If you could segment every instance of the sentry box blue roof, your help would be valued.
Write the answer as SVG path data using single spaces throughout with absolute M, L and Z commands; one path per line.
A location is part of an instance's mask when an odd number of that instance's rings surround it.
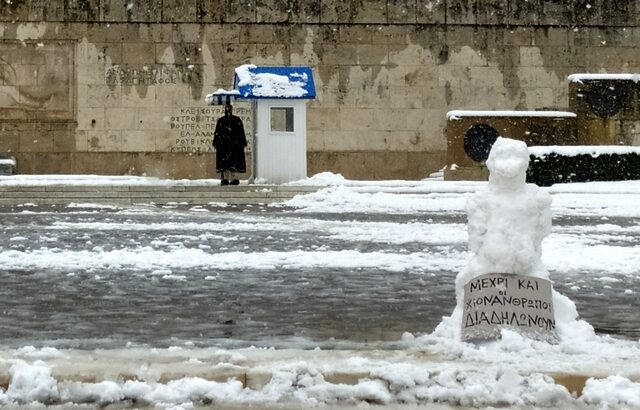
M 243 65 L 235 69 L 234 84 L 234 88 L 240 92 L 240 98 L 255 99 L 313 99 L 317 96 L 311 67 L 304 66 L 294 67 L 288 66 L 266 67 L 268 66 Z
M 311 67 L 303 66 L 294 67 L 288 66 L 278 66 L 274 67 L 258 66 L 248 64 L 235 68 L 233 90 L 218 90 L 208 95 L 206 99 L 209 104 L 222 104 L 224 100 L 237 99 L 316 99 L 316 91 Z

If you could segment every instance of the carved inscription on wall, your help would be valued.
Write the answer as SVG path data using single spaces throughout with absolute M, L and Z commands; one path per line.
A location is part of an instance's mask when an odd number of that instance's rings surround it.
M 154 65 L 114 65 L 107 68 L 105 75 L 105 81 L 107 85 L 115 86 L 116 85 L 132 86 L 139 85 L 160 85 L 183 84 L 202 84 L 203 74 L 203 65 L 198 65 L 152 64 Z
M 216 123 L 219 118 L 224 115 L 224 106 L 212 106 L 208 107 L 191 107 L 183 108 L 173 114 L 170 119 L 170 129 L 175 132 L 175 137 L 170 149 L 171 152 L 213 152 L 213 148 L 212 144 Z M 233 105 L 233 114 L 241 118 L 243 122 L 248 144 L 247 151 L 251 151 L 250 145 L 252 141 L 253 125 L 253 119 L 251 109 L 249 103 L 237 103 Z
M 500 336 L 500 329 L 505 328 L 515 330 L 530 338 L 552 342 L 557 340 L 555 329 L 555 320 L 552 301 L 551 283 L 547 280 L 522 275 L 508 274 L 487 274 L 472 279 L 464 286 L 464 299 L 462 329 L 462 340 L 480 340 L 495 339 Z
M 45 42 L 16 42 L 0 41 L 0 119 L 7 120 L 27 121 L 40 120 L 73 120 L 75 115 L 75 78 L 74 67 L 75 61 L 74 46 L 72 42 L 57 41 L 53 43 Z

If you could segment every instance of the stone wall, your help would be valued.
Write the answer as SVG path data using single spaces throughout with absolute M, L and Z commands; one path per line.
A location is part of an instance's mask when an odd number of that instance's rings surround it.
M 577 72 L 640 72 L 640 1 L 373 0 L 169 0 L 152 2 L 103 0 L 14 0 L 0 3 L 0 151 L 17 156 L 20 173 L 142 174 L 178 178 L 214 177 L 214 154 L 210 148 L 211 132 L 220 108 L 205 106 L 204 95 L 220 87 L 230 88 L 234 68 L 240 64 L 309 65 L 314 68 L 318 99 L 308 104 L 308 174 L 326 171 L 341 173 L 346 177 L 367 179 L 422 178 L 444 166 L 446 143 L 443 133 L 446 112 L 451 109 L 566 109 L 568 104 L 566 75 Z M 248 127 L 252 127 L 248 106 L 237 105 Z

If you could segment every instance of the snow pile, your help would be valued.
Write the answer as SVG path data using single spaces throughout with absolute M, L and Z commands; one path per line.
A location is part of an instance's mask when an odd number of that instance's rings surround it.
M 570 402 L 571 397 L 565 388 L 554 383 L 553 378 L 537 373 L 523 376 L 513 369 L 472 370 L 463 372 L 456 369 L 436 366 L 431 368 L 407 363 L 389 363 L 358 358 L 346 359 L 345 366 L 352 366 L 362 374 L 353 384 L 333 382 L 333 370 L 302 361 L 278 364 L 263 370 L 271 374 L 270 380 L 262 386 L 246 387 L 238 380 L 231 378 L 224 382 L 212 381 L 197 377 L 185 377 L 163 383 L 149 380 L 105 381 L 90 383 L 71 381 L 56 381 L 51 376 L 51 368 L 39 361 L 32 365 L 21 363 L 12 368 L 12 379 L 6 394 L 0 392 L 0 404 L 38 402 L 47 404 L 94 403 L 105 405 L 125 400 L 138 401 L 160 406 L 241 403 L 252 405 L 283 402 L 298 403 L 302 405 L 373 403 L 377 404 L 408 403 L 414 404 L 440 402 L 466 406 L 509 405 L 528 405 L 547 406 Z
M 369 192 L 365 189 L 361 190 L 357 188 L 341 185 L 337 185 L 304 195 L 298 195 L 281 205 L 291 207 L 298 208 L 299 212 L 344 213 L 410 213 L 447 211 L 452 211 L 456 209 L 462 210 L 466 199 L 465 196 L 441 194 L 426 195 L 418 193 L 414 194 L 408 193 L 400 196 L 393 192 Z
M 246 64 L 234 69 L 238 79 L 237 87 L 250 86 L 252 95 L 259 97 L 286 98 L 297 98 L 305 96 L 308 92 L 305 88 L 308 80 L 308 77 L 306 73 L 291 76 L 298 79 L 293 81 L 290 77 L 271 73 L 255 73 L 250 70 L 257 68 L 256 65 Z
M 490 273 L 501 273 L 525 275 L 549 280 L 549 273 L 543 264 L 541 258 L 541 241 L 551 233 L 551 197 L 547 192 L 532 184 L 526 184 L 526 171 L 529 161 L 529 154 L 525 142 L 499 137 L 493 145 L 486 163 L 490 173 L 488 185 L 469 198 L 467 205 L 470 260 L 465 268 L 457 275 L 455 284 L 457 305 L 451 317 L 445 318 L 435 333 L 444 333 L 456 340 L 460 339 L 465 284 L 473 278 Z M 577 321 L 578 314 L 574 303 L 566 297 L 553 290 L 553 298 L 556 321 L 556 328 L 560 337 L 565 339 L 573 337 L 590 338 L 595 334 L 593 328 L 584 321 Z
M 355 356 L 331 363 L 319 364 L 302 360 L 278 361 L 253 368 L 259 373 L 269 377 L 262 382 L 257 381 L 247 385 L 233 377 L 223 381 L 213 381 L 198 377 L 184 377 L 162 382 L 140 376 L 135 380 L 104 380 L 93 383 L 53 379 L 51 367 L 40 361 L 30 364 L 19 361 L 12 366 L 10 383 L 6 392 L 0 390 L 0 404 L 64 404 L 94 403 L 101 406 L 127 401 L 139 402 L 154 406 L 169 407 L 174 406 L 223 405 L 227 404 L 251 406 L 273 403 L 288 403 L 306 407 L 324 404 L 414 404 L 445 403 L 456 406 L 474 407 L 497 406 L 524 406 L 569 408 L 586 405 L 596 405 L 608 408 L 640 405 L 640 385 L 620 376 L 587 380 L 582 396 L 577 398 L 546 374 L 519 370 L 509 361 L 515 358 L 514 352 L 528 346 L 515 345 L 515 339 L 509 342 L 514 350 L 502 352 L 506 361 L 495 355 L 496 365 L 482 367 L 472 364 L 469 356 L 456 366 L 439 361 L 427 363 L 392 362 Z M 341 382 L 339 374 L 352 375 L 348 383 Z M 489 357 L 499 352 L 488 350 L 483 353 Z M 557 357 L 545 357 L 550 362 Z
M 321 172 L 305 179 L 297 181 L 290 182 L 283 185 L 307 185 L 316 186 L 314 185 L 322 186 L 327 185 L 329 186 L 344 185 L 349 181 L 340 174 L 335 174 L 331 172 Z
M 585 402 L 591 404 L 604 404 L 610 406 L 627 406 L 640 407 L 640 383 L 635 383 L 624 377 L 618 376 L 611 376 L 601 380 L 591 378 L 586 382 L 582 397 Z
M 623 80 L 632 81 L 636 83 L 640 82 L 640 74 L 627 74 L 623 73 L 615 74 L 580 73 L 576 74 L 572 74 L 567 77 L 568 81 L 572 82 L 581 83 L 584 81 L 593 80 Z
M 494 111 L 484 110 L 455 110 L 447 112 L 446 117 L 449 120 L 458 120 L 465 117 L 479 117 L 483 116 L 494 117 L 576 117 L 576 113 L 561 111 L 518 111 L 498 110 Z
M 593 157 L 606 154 L 626 154 L 633 153 L 640 154 L 640 147 L 634 146 L 606 145 L 590 146 L 533 146 L 528 148 L 530 154 L 539 157 L 544 157 L 551 154 L 558 154 L 564 156 L 591 155 Z
M 44 361 L 37 361 L 32 364 L 20 360 L 10 367 L 11 381 L 7 391 L 8 400 L 20 403 L 40 402 L 46 403 L 58 400 L 59 394 L 56 380 L 52 376 L 52 370 Z

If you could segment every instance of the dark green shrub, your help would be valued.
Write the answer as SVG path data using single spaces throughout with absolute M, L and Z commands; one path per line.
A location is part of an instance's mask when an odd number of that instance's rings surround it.
M 591 154 L 567 155 L 551 152 L 551 153 L 539 156 L 532 154 L 527 172 L 527 181 L 542 186 L 548 186 L 559 183 L 603 181 L 640 180 L 640 154 L 634 152 L 613 154 L 605 153 L 595 156 Z

